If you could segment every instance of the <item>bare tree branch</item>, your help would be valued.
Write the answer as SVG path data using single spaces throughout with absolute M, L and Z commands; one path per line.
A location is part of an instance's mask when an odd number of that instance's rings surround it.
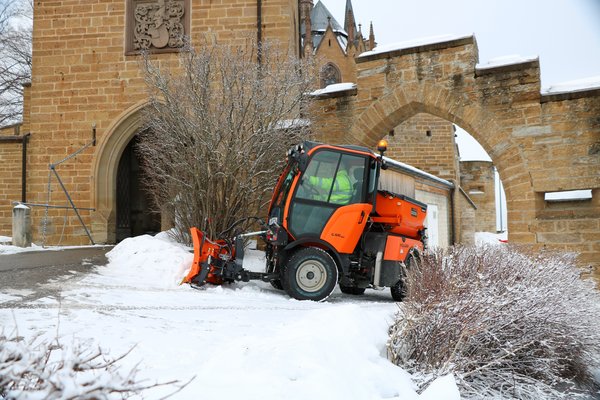
M 32 4 L 30 0 L 0 0 L 0 126 L 4 126 L 21 120 L 23 103 L 23 85 L 31 80 L 31 72 L 32 58 L 31 54 L 32 28 Z
M 187 241 L 189 228 L 194 225 L 207 232 L 210 237 L 216 236 L 242 217 L 264 215 L 267 202 L 289 147 L 309 137 L 309 126 L 305 119 L 302 124 L 288 122 L 301 120 L 300 109 L 313 83 L 310 65 L 280 52 L 274 47 L 263 44 L 263 62 L 260 66 L 254 61 L 255 47 L 237 48 L 219 45 L 205 45 L 199 52 L 190 47 L 181 53 L 179 69 L 171 71 L 146 56 L 144 60 L 145 79 L 151 92 L 151 104 L 146 113 L 146 131 L 142 134 L 138 151 L 144 161 L 147 183 L 158 207 L 169 215 L 175 223 L 180 240 Z

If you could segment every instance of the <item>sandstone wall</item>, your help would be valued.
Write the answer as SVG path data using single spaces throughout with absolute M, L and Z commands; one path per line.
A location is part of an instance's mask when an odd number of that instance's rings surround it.
M 419 113 L 428 113 L 456 124 L 471 133 L 489 154 L 498 170 L 505 189 L 507 201 L 509 241 L 538 247 L 567 248 L 580 254 L 579 260 L 583 266 L 590 265 L 597 270 L 600 266 L 600 239 L 593 229 L 600 217 L 598 202 L 600 188 L 600 88 L 593 88 L 563 93 L 541 94 L 540 65 L 537 59 L 484 68 L 478 66 L 478 51 L 474 37 L 458 37 L 446 41 L 367 55 L 357 59 L 357 88 L 355 93 L 322 99 L 317 106 L 323 114 L 320 126 L 325 136 L 329 133 L 339 141 L 359 143 L 371 147 L 398 125 Z M 557 213 L 543 200 L 544 192 L 591 188 L 593 195 L 592 200 L 571 205 Z M 325 121 L 333 121 L 333 126 L 350 126 L 343 136 L 337 130 L 329 130 Z M 567 234 L 560 231 L 566 225 L 571 227 Z
M 97 146 L 90 148 L 56 168 L 78 207 L 98 208 L 96 182 L 99 170 L 95 164 L 103 151 L 114 151 L 116 158 L 127 144 L 118 149 L 109 149 L 105 146 L 119 121 L 124 121 L 129 111 L 133 110 L 146 99 L 146 89 L 142 78 L 138 55 L 126 55 L 127 32 L 126 27 L 128 7 L 133 7 L 133 0 L 55 0 L 34 2 L 32 83 L 26 94 L 26 109 L 24 115 L 24 128 L 31 132 L 28 155 L 28 201 L 45 203 L 47 199 L 48 164 L 58 162 L 91 141 L 93 124 L 97 132 Z M 257 38 L 257 1 L 235 0 L 226 2 L 192 2 L 189 30 L 193 46 L 202 46 L 211 42 L 241 44 Z M 275 41 L 297 53 L 297 2 L 290 0 L 263 1 L 261 31 L 263 40 Z M 62 210 L 50 210 L 47 231 L 49 243 L 57 242 L 61 235 L 66 242 L 73 244 L 89 242 L 73 213 Z M 90 226 L 106 229 L 106 217 L 97 212 L 81 211 L 85 222 Z M 3 192 L 0 196 L 0 220 L 4 221 L 12 215 L 8 202 L 12 194 Z M 21 188 L 14 185 L 10 173 L 11 167 L 7 165 L 0 168 L 0 187 Z M 165 53 L 153 56 L 164 67 L 175 67 L 177 60 L 176 53 Z M 66 199 L 54 178 L 52 186 L 51 201 L 61 205 L 66 204 Z M 33 209 L 34 241 L 41 240 L 40 222 L 43 210 Z M 4 157 L 11 157 L 16 147 L 3 145 L 0 149 Z M 106 232 L 98 232 L 98 240 L 106 239 Z M 112 169 L 105 169 L 102 174 L 117 174 Z M 3 224 L 1 234 L 8 232 Z
M 473 227 L 476 232 L 496 232 L 496 210 L 495 193 L 496 189 L 494 168 L 492 162 L 482 161 L 464 161 L 460 163 L 460 169 L 461 187 L 466 192 L 477 207 L 475 214 L 474 226 Z

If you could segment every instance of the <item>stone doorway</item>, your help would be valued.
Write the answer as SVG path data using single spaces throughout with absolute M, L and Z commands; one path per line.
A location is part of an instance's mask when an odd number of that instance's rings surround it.
M 119 242 L 126 238 L 146 234 L 155 234 L 161 231 L 161 219 L 159 213 L 153 211 L 151 199 L 143 184 L 143 173 L 136 150 L 138 139 L 137 135 L 131 139 L 122 154 L 118 166 L 117 175 L 116 200 L 117 204 L 116 213 L 116 241 Z

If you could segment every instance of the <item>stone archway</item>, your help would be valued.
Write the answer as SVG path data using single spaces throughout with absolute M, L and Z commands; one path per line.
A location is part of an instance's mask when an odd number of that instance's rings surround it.
M 600 150 L 600 88 L 557 93 L 541 93 L 540 60 L 526 59 L 502 65 L 480 66 L 475 38 L 468 36 L 381 52 L 368 52 L 357 58 L 356 88 L 354 92 L 329 93 L 316 101 L 317 121 L 314 126 L 324 140 L 336 143 L 354 143 L 371 147 L 399 124 L 418 113 L 428 113 L 459 125 L 473 135 L 489 154 L 497 168 L 503 183 L 507 199 L 509 219 L 509 240 L 515 243 L 532 244 L 579 252 L 582 264 L 600 268 L 600 237 L 597 232 L 600 215 Z M 591 189 L 592 199 L 585 202 L 568 202 L 559 206 L 545 201 L 546 192 Z
M 115 243 L 117 239 L 116 227 L 117 207 L 117 198 L 116 194 L 117 182 L 117 174 L 120 160 L 129 143 L 139 131 L 142 125 L 142 112 L 148 101 L 142 101 L 123 112 L 109 127 L 99 142 L 94 159 L 93 167 L 94 187 L 93 199 L 96 210 L 92 222 L 92 233 L 96 242 L 105 243 Z

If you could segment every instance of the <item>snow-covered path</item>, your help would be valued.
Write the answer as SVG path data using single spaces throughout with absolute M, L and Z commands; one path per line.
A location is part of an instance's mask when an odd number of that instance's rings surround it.
M 207 285 L 200 290 L 175 284 L 191 261 L 191 255 L 183 248 L 162 238 L 144 237 L 128 239 L 109 253 L 109 265 L 96 268 L 96 273 L 72 277 L 66 285 L 61 279 L 47 284 L 61 287 L 61 296 L 26 299 L 30 293 L 0 291 L 0 304 L 25 298 L 12 308 L 0 308 L 0 323 L 7 334 L 16 326 L 20 335 L 28 337 L 41 330 L 48 339 L 60 335 L 62 343 L 69 343 L 74 338 L 98 345 L 115 357 L 136 346 L 122 362 L 124 370 L 139 364 L 141 378 L 162 382 L 178 379 L 183 382 L 196 377 L 185 389 L 175 395 L 176 399 L 216 398 L 221 399 L 335 399 L 432 398 L 426 394 L 419 397 L 414 391 L 409 375 L 386 359 L 385 348 L 388 327 L 397 307 L 388 292 L 367 291 L 365 296 L 351 297 L 336 291 L 325 303 L 299 302 L 261 282 L 216 287 Z M 169 392 L 171 388 L 157 388 L 145 394 L 154 399 Z M 262 263 L 256 256 L 247 260 L 250 267 L 259 268 Z

